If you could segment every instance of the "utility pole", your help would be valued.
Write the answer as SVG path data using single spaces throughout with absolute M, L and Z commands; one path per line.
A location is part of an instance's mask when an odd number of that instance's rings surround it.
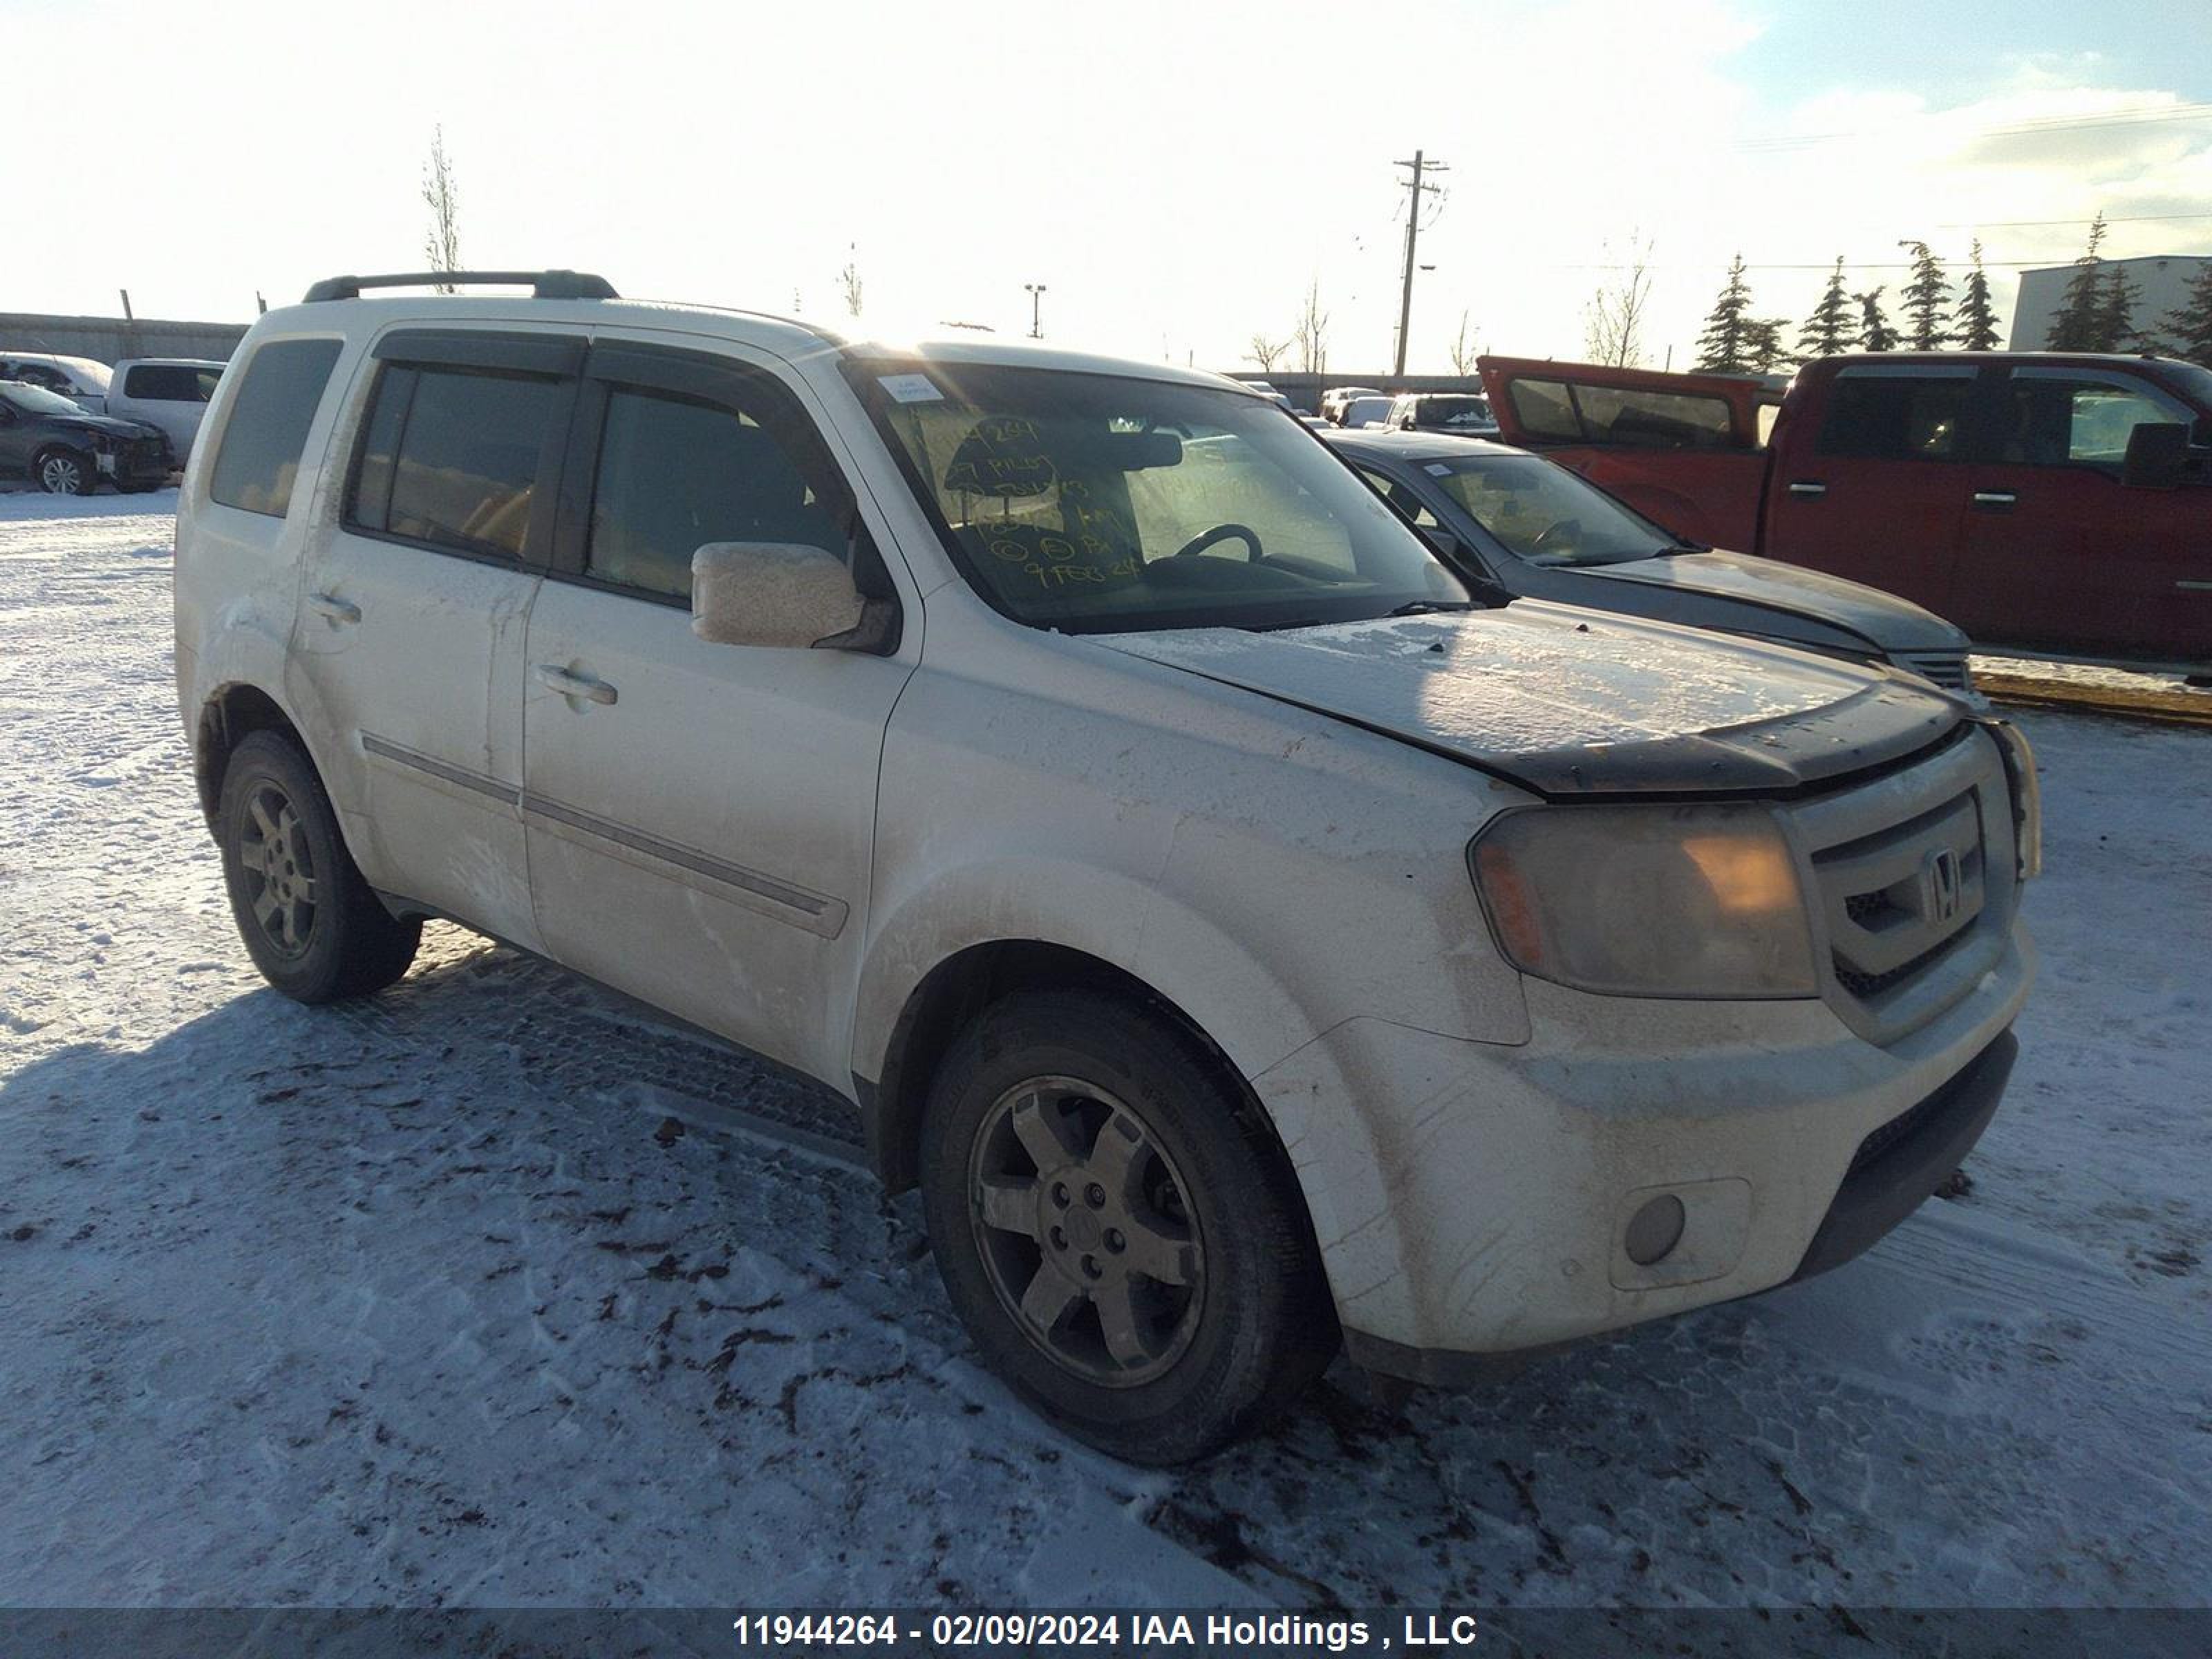
M 1412 294 L 1416 265 L 1415 256 L 1423 192 L 1441 193 L 1440 186 L 1422 182 L 1424 173 L 1449 171 L 1446 163 L 1426 161 L 1424 151 L 1418 149 L 1411 161 L 1398 161 L 1393 165 L 1411 169 L 1411 179 L 1401 183 L 1409 192 L 1401 314 L 1397 333 L 1394 372 L 1395 377 L 1402 377 L 1406 371 Z
M 1047 289 L 1047 285 L 1041 283 L 1025 283 L 1024 288 L 1032 299 L 1032 326 L 1030 336 L 1034 339 L 1041 339 L 1041 296 Z

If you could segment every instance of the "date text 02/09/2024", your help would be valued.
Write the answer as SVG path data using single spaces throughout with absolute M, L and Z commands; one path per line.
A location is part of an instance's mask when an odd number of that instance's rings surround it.
M 1471 1648 L 1477 1639 L 1478 1622 L 1470 1613 L 1398 1614 L 1396 1641 L 1382 1620 L 1288 1614 L 1240 1615 L 1218 1613 L 1091 1612 L 937 1613 L 923 1615 L 842 1613 L 750 1613 L 734 1620 L 732 1626 L 738 1647 L 774 1650 L 816 1647 L 892 1648 L 927 1642 L 931 1650 L 1118 1649 L 1122 1646 L 1249 1652 L 1275 1650 L 1351 1654 L 1405 1650 L 1417 1652 Z

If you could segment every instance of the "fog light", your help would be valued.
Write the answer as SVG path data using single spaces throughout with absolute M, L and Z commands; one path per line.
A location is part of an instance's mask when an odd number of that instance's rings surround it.
M 1639 1267 L 1649 1267 L 1664 1259 L 1680 1243 L 1686 1224 L 1685 1206 L 1679 1198 L 1670 1194 L 1652 1199 L 1639 1207 L 1628 1223 L 1624 1239 L 1624 1249 L 1630 1260 Z

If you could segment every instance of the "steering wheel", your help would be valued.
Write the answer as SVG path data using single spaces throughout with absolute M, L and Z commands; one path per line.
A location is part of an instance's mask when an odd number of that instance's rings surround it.
M 1556 550 L 1565 544 L 1569 544 L 1577 537 L 1582 528 L 1577 519 L 1569 518 L 1553 522 L 1529 542 L 1528 550 L 1531 556 Z
M 1258 562 L 1263 557 L 1260 538 L 1250 528 L 1239 523 L 1225 522 L 1216 526 L 1195 537 L 1177 550 L 1174 556 L 1178 558 L 1196 556 L 1217 542 L 1232 538 L 1244 542 L 1248 562 Z

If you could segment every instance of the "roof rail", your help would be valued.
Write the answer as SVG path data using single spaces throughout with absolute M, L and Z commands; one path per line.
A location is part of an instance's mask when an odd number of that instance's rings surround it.
M 620 295 L 603 276 L 566 270 L 547 270 L 536 271 L 453 271 L 337 276 L 313 283 L 304 296 L 305 303 L 359 298 L 364 289 L 473 285 L 532 285 L 534 299 L 617 299 Z

